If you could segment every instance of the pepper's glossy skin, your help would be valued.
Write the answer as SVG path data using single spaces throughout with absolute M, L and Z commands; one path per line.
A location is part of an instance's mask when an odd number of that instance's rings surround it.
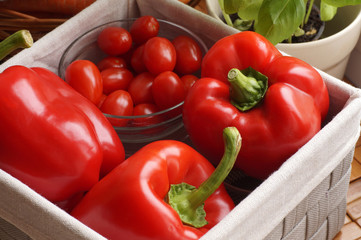
M 112 240 L 123 239 L 141 240 L 150 239 L 155 239 L 159 240 L 166 239 L 172 240 L 199 239 L 205 232 L 216 224 L 233 209 L 234 204 L 222 184 L 205 202 L 206 219 L 208 223 L 205 227 L 198 229 L 184 225 L 175 210 L 164 200 L 171 184 L 187 183 L 197 187 L 213 173 L 214 167 L 201 155 L 189 146 L 181 142 L 170 140 L 163 140 L 150 143 L 137 152 L 116 168 L 93 187 L 71 213 L 75 217 L 104 236 Z
M 119 139 L 115 138 L 116 134 L 101 112 L 96 107 L 70 87 L 54 73 L 42 68 L 29 69 L 23 66 L 14 66 L 6 69 L 0 76 L 0 111 L 2 116 L 0 120 L 0 132 L 1 136 L 0 145 L 0 168 L 26 184 L 49 200 L 55 202 L 65 201 L 88 190 L 99 180 L 100 168 L 108 170 L 124 160 L 124 151 L 123 146 Z
M 327 88 L 320 74 L 310 65 L 294 57 L 284 56 L 270 43 L 262 36 L 254 32 L 242 32 L 224 38 L 215 43 L 205 56 L 202 63 L 202 79 L 198 80 L 190 90 L 184 103 L 183 118 L 185 126 L 194 145 L 204 156 L 215 164 L 223 153 L 222 130 L 229 126 L 236 126 L 243 137 L 243 144 L 235 166 L 243 171 L 248 175 L 263 180 L 280 167 L 282 163 L 306 143 L 320 130 L 322 121 L 327 115 L 329 104 L 329 98 Z M 269 87 L 264 98 L 261 103 L 251 110 L 244 112 L 239 111 L 230 103 L 229 84 L 227 78 L 228 71 L 232 68 L 245 69 L 251 67 L 267 76 Z
M 103 152 L 103 161 L 101 166 L 100 175 L 102 177 L 104 176 L 125 159 L 125 153 L 123 145 L 112 126 L 103 114 L 99 110 L 94 104 L 85 103 L 86 100 L 78 93 L 72 89 L 69 85 L 64 83 L 57 75 L 48 70 L 44 68 L 32 68 L 37 74 L 45 79 L 49 84 L 54 83 L 53 87 L 55 87 L 63 97 L 68 99 L 88 117 L 93 125 L 95 131 L 99 142 Z

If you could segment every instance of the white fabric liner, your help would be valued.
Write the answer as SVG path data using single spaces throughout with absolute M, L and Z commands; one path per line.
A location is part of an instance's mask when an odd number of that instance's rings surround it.
M 361 113 L 361 90 L 353 87 L 327 74 L 320 72 L 326 82 L 330 95 L 330 110 L 326 124 L 318 134 L 313 138 L 245 199 L 223 220 L 200 239 L 206 240 L 217 239 L 263 239 L 281 222 L 283 218 L 303 200 L 320 182 L 327 177 L 353 147 L 359 136 Z M 237 31 L 218 22 L 212 18 L 175 0 L 157 0 L 156 5 L 154 0 L 129 0 L 125 1 L 109 0 L 98 0 L 89 7 L 39 40 L 30 48 L 22 51 L 0 66 L 0 72 L 12 65 L 20 64 L 30 67 L 37 66 L 47 68 L 57 73 L 57 66 L 63 51 L 77 36 L 100 23 L 142 15 L 150 15 L 177 23 L 193 31 L 210 47 L 214 42 L 223 37 Z M 104 238 L 49 202 L 22 183 L 8 174 L 0 170 L 0 217 L 13 224 L 34 239 L 104 239 Z

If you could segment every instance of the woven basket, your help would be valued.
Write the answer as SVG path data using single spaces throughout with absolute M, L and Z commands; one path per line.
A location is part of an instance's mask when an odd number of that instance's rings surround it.
M 344 224 L 346 212 L 346 196 L 348 188 L 351 170 L 351 163 L 354 153 L 354 148 L 341 162 L 332 173 L 328 176 L 295 208 L 291 211 L 265 239 L 270 240 L 287 240 L 304 239 L 308 240 L 315 239 L 332 239 L 339 231 Z M 261 183 L 257 180 L 249 178 L 239 171 L 232 171 L 226 180 L 225 185 L 228 192 L 236 204 L 240 203 L 244 199 Z
M 346 195 L 348 187 L 351 170 L 351 162 L 353 158 L 353 151 L 351 151 L 328 177 L 314 189 L 310 195 L 306 198 L 292 211 L 283 220 L 265 239 L 270 240 L 288 240 L 305 239 L 309 240 L 320 239 L 324 239 L 331 240 L 339 231 L 343 225 L 346 212 Z M 0 219 L 0 240 L 31 240 L 30 237 L 13 225 L 1 218 Z M 248 196 L 252 191 L 248 189 L 241 189 L 227 182 L 226 187 L 235 202 L 239 202 Z M 244 180 L 244 175 L 237 173 L 233 175 L 238 175 Z
M 324 126 L 319 133 L 282 165 L 280 169 L 263 182 L 253 182 L 243 190 L 237 189 L 231 177 L 227 181 L 226 186 L 237 205 L 223 220 L 203 236 L 200 240 L 279 239 L 332 239 L 339 231 L 343 225 L 345 217 L 346 199 L 350 173 L 350 166 L 356 141 L 359 137 L 361 113 L 361 91 L 324 73 L 320 72 L 326 83 L 330 94 L 330 110 Z M 98 23 L 144 15 L 150 15 L 177 23 L 193 31 L 210 47 L 220 38 L 236 32 L 236 30 L 218 22 L 213 18 L 177 1 L 159 0 L 155 6 L 154 0 L 129 0 L 125 1 L 109 0 L 95 1 L 95 3 L 37 41 L 32 48 L 23 50 L 0 66 L 0 72 L 9 66 L 19 64 L 31 67 L 33 66 L 44 67 L 56 72 L 59 59 L 63 51 L 74 38 Z M 0 170 L 0 219 L 0 239 L 31 239 L 74 240 L 85 240 L 104 239 L 103 237 L 52 204 L 19 181 Z M 60 43 L 54 45 L 54 39 L 61 39 Z
M 346 212 L 346 198 L 349 182 L 351 170 L 351 163 L 354 151 L 351 151 L 342 161 L 330 175 L 325 179 L 293 210 L 283 220 L 265 239 L 272 240 L 284 240 L 305 239 L 309 240 L 314 239 L 333 239 L 342 227 L 344 223 Z

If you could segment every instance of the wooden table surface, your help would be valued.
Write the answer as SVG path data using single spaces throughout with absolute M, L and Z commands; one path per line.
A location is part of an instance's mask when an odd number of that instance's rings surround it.
M 349 189 L 347 196 L 347 212 L 345 218 L 345 223 L 341 230 L 333 240 L 361 240 L 361 137 L 356 144 L 354 158 L 352 162 L 352 166 Z M 203 12 L 207 14 L 207 9 L 204 0 L 201 0 L 195 8 L 196 9 Z

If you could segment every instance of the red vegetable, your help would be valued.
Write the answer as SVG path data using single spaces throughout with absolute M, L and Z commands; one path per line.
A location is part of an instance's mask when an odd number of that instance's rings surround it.
M 111 56 L 109 56 L 102 59 L 97 63 L 97 68 L 98 66 L 99 71 L 102 71 L 108 68 L 114 67 L 121 68 L 127 68 L 127 64 L 124 58 Z
M 103 83 L 102 78 L 100 72 L 94 63 L 88 60 L 76 60 L 71 63 L 66 69 L 65 76 L 65 81 L 74 89 L 95 104 L 98 104 L 99 101 L 103 92 Z
M 137 44 L 142 44 L 144 43 L 151 38 L 157 36 L 159 31 L 159 23 L 155 17 L 146 15 L 148 16 L 142 16 L 136 19 L 132 25 L 129 31 L 132 37 L 133 41 Z
M 123 54 L 130 50 L 132 45 L 132 39 L 130 33 L 125 29 L 121 27 L 108 27 L 103 30 L 102 30 L 98 36 L 97 41 L 99 47 L 102 51 L 111 56 L 114 56 Z
M 105 113 L 118 116 L 132 116 L 133 114 L 133 102 L 130 95 L 127 91 L 121 90 L 116 90 L 110 94 L 104 99 L 103 103 L 100 108 L 100 110 L 104 113 Z M 128 119 L 108 118 L 112 125 L 117 127 L 121 127 L 126 126 L 129 120 Z
M 203 156 L 186 144 L 177 141 L 167 140 L 153 142 L 144 147 L 121 164 L 92 188 L 71 213 L 75 217 L 108 239 L 127 239 L 138 240 L 155 239 L 159 240 L 166 239 L 181 240 L 198 239 L 208 230 L 224 218 L 233 209 L 234 204 L 224 188 L 221 184 L 230 171 L 240 148 L 241 138 L 236 128 L 227 128 L 224 132 L 226 150 L 221 162 L 216 170 Z
M 159 108 L 163 110 L 169 108 L 178 104 L 184 101 L 185 95 L 186 94 L 184 84 L 180 79 L 176 73 L 169 71 L 160 73 L 153 81 L 152 88 L 152 93 L 155 103 Z
M 128 88 L 128 92 L 129 92 L 133 100 L 133 103 L 136 105 L 143 103 L 154 103 L 152 92 L 152 86 L 154 78 L 154 76 L 148 72 L 143 72 L 134 77 L 134 78 L 131 82 Z
M 1 145 L 0 154 L 0 168 L 26 184 L 50 201 L 57 202 L 69 200 L 90 189 L 99 180 L 99 174 L 105 174 L 124 160 L 124 149 L 114 130 L 100 111 L 89 101 L 74 90 L 55 74 L 43 68 L 35 68 L 31 69 L 21 66 L 14 66 L 6 69 L 0 75 L 0 101 L 2 116 L 0 120 Z
M 109 94 L 114 91 L 119 90 L 126 90 L 128 87 L 133 78 L 133 74 L 128 69 L 124 68 L 123 68 L 111 67 L 113 68 L 108 68 L 104 70 L 101 72 L 101 76 L 103 84 L 103 93 L 105 94 Z
M 35 72 L 49 83 L 53 83 L 55 85 L 53 87 L 57 89 L 62 96 L 66 98 L 76 106 L 81 109 L 84 113 L 90 120 L 96 133 L 98 140 L 103 152 L 103 160 L 100 173 L 100 177 L 104 176 L 116 166 L 124 160 L 125 154 L 123 146 L 117 134 L 109 123 L 107 119 L 97 108 L 94 104 L 88 103 L 83 103 L 87 101 L 87 100 L 75 91 L 67 84 L 55 74 L 43 68 L 31 68 Z
M 144 45 L 145 44 L 141 45 L 136 48 L 132 52 L 130 60 L 130 63 L 135 72 L 140 73 L 148 71 L 144 63 L 143 58 L 144 49 Z
M 203 59 L 202 66 L 202 78 L 196 82 L 190 90 L 184 104 L 183 120 L 190 137 L 195 147 L 215 164 L 222 153 L 222 129 L 228 126 L 236 126 L 243 137 L 243 146 L 235 166 L 251 176 L 264 179 L 280 167 L 283 162 L 293 154 L 315 135 L 321 129 L 321 122 L 327 114 L 329 103 L 329 98 L 326 86 L 320 74 L 312 67 L 306 63 L 294 57 L 284 56 L 269 42 L 259 34 L 252 32 L 242 32 L 221 39 L 210 49 Z M 250 67 L 258 71 L 253 71 Z M 238 70 L 243 70 L 241 74 Z
M 143 61 L 146 67 L 151 74 L 157 75 L 163 72 L 168 71 L 173 71 L 176 63 L 176 51 L 172 43 L 168 39 L 161 37 L 153 37 L 146 42 L 144 46 Z
M 148 103 L 143 103 L 136 105 L 133 110 L 133 115 L 135 116 L 139 116 L 153 114 L 159 112 L 159 111 L 158 107 L 154 104 Z M 158 124 L 162 122 L 162 117 L 159 115 L 155 115 L 146 117 L 138 118 L 134 118 L 132 122 L 132 126 L 146 126 L 151 125 Z
M 108 95 L 102 94 L 101 98 L 100 99 L 100 100 L 96 106 L 99 108 L 100 108 L 104 101 L 107 96 Z
M 188 75 L 185 75 L 180 78 L 184 84 L 186 92 L 187 94 L 189 90 L 193 85 L 199 78 L 197 76 L 190 74 L 186 74 Z
M 200 69 L 201 65 L 202 57 L 202 52 L 200 47 L 196 41 L 190 37 L 183 35 L 179 35 L 171 41 L 175 48 L 176 52 L 176 63 L 174 71 L 181 75 L 190 74 L 195 72 Z

